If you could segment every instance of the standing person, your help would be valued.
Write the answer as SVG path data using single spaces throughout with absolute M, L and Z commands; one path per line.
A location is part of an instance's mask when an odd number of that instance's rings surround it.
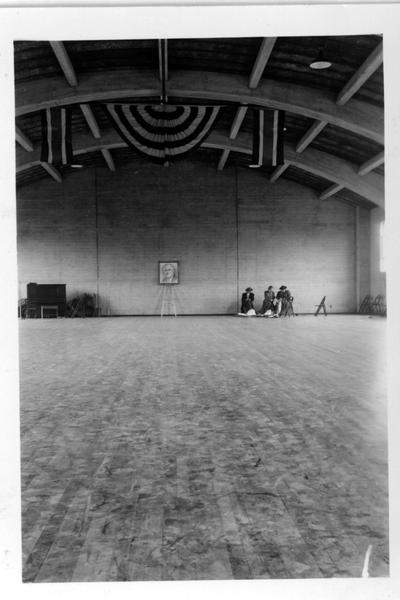
M 241 309 L 239 315 L 244 316 L 255 316 L 256 314 L 254 308 L 254 304 L 255 296 L 251 287 L 247 287 L 241 298 Z
M 275 293 L 272 285 L 271 284 L 264 293 L 264 301 L 259 314 L 262 316 L 273 316 L 275 305 Z
M 274 317 L 279 317 L 281 313 L 285 315 L 287 311 L 289 301 L 291 297 L 291 293 L 287 286 L 283 285 L 280 287 L 276 297 L 277 299 L 277 304 Z

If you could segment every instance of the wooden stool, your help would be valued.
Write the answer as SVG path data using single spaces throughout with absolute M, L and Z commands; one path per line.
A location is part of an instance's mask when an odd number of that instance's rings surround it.
M 44 315 L 45 311 L 54 311 L 55 315 L 55 318 L 58 318 L 58 306 L 56 305 L 41 305 L 41 318 L 45 318 Z

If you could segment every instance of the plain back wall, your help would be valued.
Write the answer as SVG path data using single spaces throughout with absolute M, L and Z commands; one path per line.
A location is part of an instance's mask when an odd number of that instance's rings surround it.
M 372 264 L 369 210 L 355 208 L 335 200 L 321 201 L 312 190 L 283 179 L 271 185 L 265 175 L 244 169 L 227 168 L 221 172 L 209 165 L 184 160 L 168 168 L 147 164 L 120 166 L 113 174 L 106 168 L 87 169 L 66 176 L 61 185 L 49 178 L 21 188 L 17 191 L 19 297 L 26 297 L 26 283 L 66 283 L 69 299 L 79 293 L 98 293 L 104 314 L 160 314 L 162 287 L 158 283 L 158 261 L 179 260 L 181 283 L 175 287 L 178 314 L 227 314 L 237 312 L 240 296 L 245 287 L 252 286 L 256 294 L 256 308 L 261 307 L 263 292 L 268 285 L 287 285 L 295 296 L 295 312 L 313 312 L 323 295 L 327 295 L 327 305 L 335 312 L 353 312 L 357 308 L 357 296 L 369 294 Z

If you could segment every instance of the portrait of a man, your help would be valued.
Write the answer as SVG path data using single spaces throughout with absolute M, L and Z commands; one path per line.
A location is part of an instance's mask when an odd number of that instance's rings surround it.
M 163 262 L 159 261 L 159 284 L 179 284 L 179 264 L 177 261 Z

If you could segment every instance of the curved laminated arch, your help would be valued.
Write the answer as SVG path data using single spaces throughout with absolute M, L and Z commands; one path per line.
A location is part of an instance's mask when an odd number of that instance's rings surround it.
M 377 206 L 384 207 L 384 179 L 381 175 L 374 173 L 362 176 L 358 175 L 358 167 L 342 159 L 321 151 L 309 148 L 302 153 L 297 153 L 293 144 L 285 144 L 284 150 L 285 162 L 318 176 L 325 178 L 354 192 L 364 197 Z M 234 141 L 215 131 L 204 143 L 203 147 L 226 149 L 247 154 L 252 154 L 252 137 L 248 134 L 240 133 Z
M 383 145 L 384 141 L 383 110 L 378 107 L 353 99 L 343 106 L 337 106 L 334 95 L 329 92 L 303 86 L 270 80 L 262 80 L 256 89 L 249 89 L 247 78 L 235 75 L 213 72 L 174 71 L 170 73 L 167 89 L 168 96 L 214 102 L 221 102 L 254 105 L 285 110 L 314 119 L 324 121 L 370 139 Z M 116 70 L 82 74 L 77 87 L 70 87 L 63 77 L 55 77 L 31 81 L 16 85 L 16 117 L 21 116 L 48 107 L 129 98 L 153 97 L 160 95 L 160 81 L 152 71 Z
M 358 175 L 357 167 L 346 161 L 324 152 L 309 148 L 300 154 L 295 151 L 294 144 L 285 144 L 285 161 L 299 168 L 329 180 L 346 188 L 364 197 L 377 206 L 384 207 L 384 178 L 373 172 L 363 176 Z M 115 131 L 109 129 L 101 139 L 95 139 L 89 134 L 80 133 L 75 136 L 74 151 L 75 156 L 106 149 L 109 150 L 127 147 Z M 252 153 L 252 138 L 250 134 L 240 132 L 236 139 L 231 140 L 225 132 L 213 131 L 201 147 L 233 151 L 249 155 Z M 17 151 L 17 173 L 24 171 L 40 164 L 40 151 L 37 147 L 33 152 L 28 154 L 22 149 Z

